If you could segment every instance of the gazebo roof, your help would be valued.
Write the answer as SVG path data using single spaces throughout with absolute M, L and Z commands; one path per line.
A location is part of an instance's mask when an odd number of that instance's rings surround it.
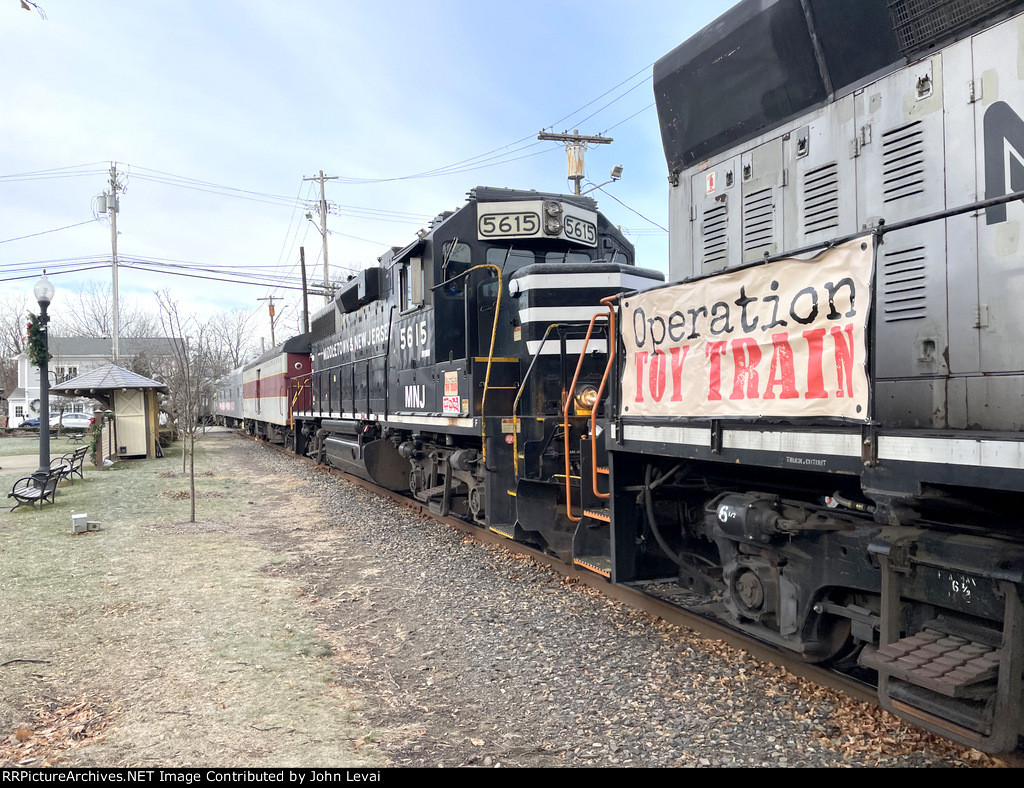
M 110 364 L 82 374 L 65 382 L 50 387 L 50 391 L 76 396 L 89 396 L 94 393 L 122 389 L 153 389 L 162 393 L 169 393 L 169 388 L 164 384 L 150 379 L 115 365 Z

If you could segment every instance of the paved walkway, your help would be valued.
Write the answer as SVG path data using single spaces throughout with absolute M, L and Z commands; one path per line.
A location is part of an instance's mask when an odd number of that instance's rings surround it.
M 39 459 L 38 454 L 30 454 L 26 455 L 17 455 L 0 457 L 0 470 L 5 472 L 16 471 L 23 471 L 27 474 L 37 470 L 39 466 Z M 51 452 L 51 457 L 56 456 L 61 456 L 59 453 L 54 456 Z

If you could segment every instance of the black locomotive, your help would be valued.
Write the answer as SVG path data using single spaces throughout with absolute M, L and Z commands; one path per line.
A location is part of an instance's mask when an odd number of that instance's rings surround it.
M 993 752 L 1015 749 L 1022 729 L 1024 539 L 1019 522 L 1024 503 L 1024 325 L 1017 319 L 1023 298 L 1024 82 L 1017 73 L 1024 42 L 1024 4 L 1018 0 L 745 0 L 656 64 L 654 82 L 670 180 L 670 281 L 634 265 L 632 247 L 587 198 L 478 187 L 461 209 L 440 215 L 410 246 L 394 249 L 347 284 L 314 320 L 311 333 L 246 368 L 244 414 L 249 431 L 289 442 L 294 449 L 517 540 L 528 542 L 617 582 L 692 590 L 702 612 L 803 657 L 876 675 L 883 706 L 945 736 Z M 308 345 L 312 372 L 301 364 Z

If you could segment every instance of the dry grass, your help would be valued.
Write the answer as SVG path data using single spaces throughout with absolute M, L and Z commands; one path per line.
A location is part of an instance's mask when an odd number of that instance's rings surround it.
M 31 751 L 38 764 L 126 766 L 352 766 L 379 765 L 381 758 L 373 748 L 352 746 L 368 733 L 359 726 L 356 700 L 341 693 L 331 682 L 336 662 L 300 600 L 300 590 L 262 570 L 278 557 L 244 539 L 246 519 L 259 513 L 265 487 L 261 480 L 221 474 L 214 461 L 218 442 L 236 439 L 208 437 L 200 444 L 196 467 L 209 474 L 197 478 L 199 523 L 188 523 L 188 497 L 181 498 L 180 455 L 174 450 L 163 460 L 123 463 L 108 471 L 86 468 L 84 481 L 62 487 L 55 506 L 0 514 L 0 659 L 0 714 L 0 766 L 17 762 L 31 739 L 17 740 L 17 731 L 35 731 L 46 709 L 71 707 L 79 698 L 113 716 L 102 737 L 75 748 L 40 745 Z M 70 514 L 83 511 L 102 524 L 102 531 L 75 536 L 70 533 Z M 0 472 L 0 488 L 9 489 L 16 476 Z
M 27 455 L 33 455 L 38 456 L 39 444 L 39 435 L 20 435 L 16 436 L 6 435 L 0 435 L 0 457 Z M 51 435 L 50 442 L 51 455 L 57 456 L 71 450 L 79 444 L 70 442 L 66 435 L 59 436 Z

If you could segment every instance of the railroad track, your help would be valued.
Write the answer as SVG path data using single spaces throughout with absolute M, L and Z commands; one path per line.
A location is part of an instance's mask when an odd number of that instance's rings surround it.
M 451 516 L 441 516 L 431 511 L 428 505 L 326 465 L 320 465 L 310 458 L 300 457 L 280 446 L 255 439 L 259 443 L 292 459 L 298 459 L 322 472 L 345 480 L 371 493 L 391 500 L 421 517 L 442 523 L 482 543 L 497 546 L 518 555 L 527 556 L 561 576 L 592 589 L 606 597 L 623 603 L 633 609 L 660 618 L 669 624 L 686 627 L 704 638 L 720 641 L 730 646 L 744 651 L 757 659 L 781 667 L 799 678 L 836 691 L 851 699 L 878 706 L 876 690 L 870 683 L 831 669 L 808 663 L 791 654 L 764 643 L 640 588 L 613 584 L 600 575 L 568 564 L 529 546 L 498 535 L 476 525 Z M 1024 749 L 1013 754 L 999 756 L 999 760 L 1009 768 L 1024 768 Z

